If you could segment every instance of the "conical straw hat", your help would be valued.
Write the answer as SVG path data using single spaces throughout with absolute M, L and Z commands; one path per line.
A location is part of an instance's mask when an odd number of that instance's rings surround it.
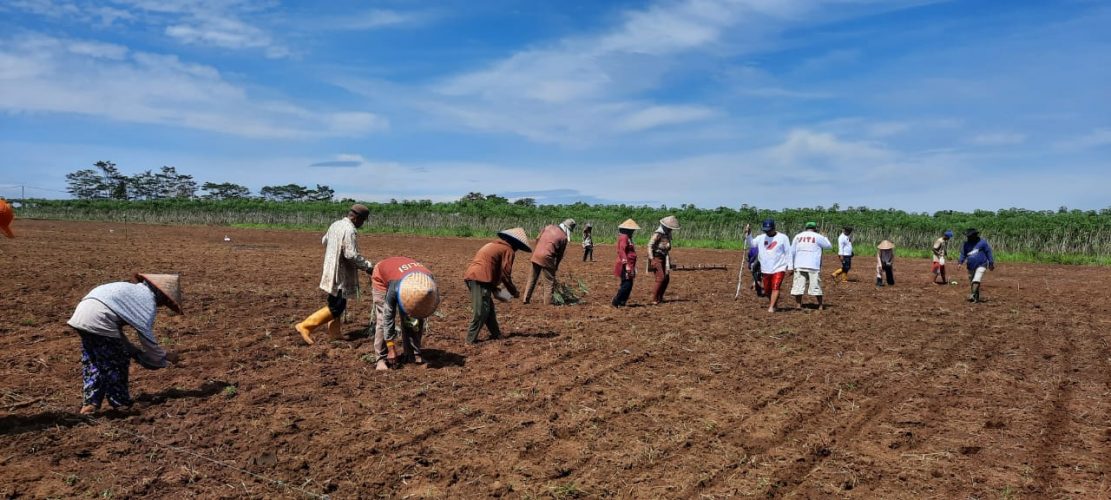
M 145 280 L 159 290 L 164 295 L 170 300 L 169 308 L 180 314 L 184 314 L 181 306 L 182 302 L 182 292 L 180 286 L 180 276 L 175 274 L 145 274 L 141 273 L 136 275 L 137 279 Z
M 675 230 L 680 228 L 679 222 L 677 218 L 673 215 L 669 215 L 659 221 L 661 225 L 669 229 Z
M 895 246 L 891 241 L 887 240 L 883 240 L 877 247 L 878 249 L 883 250 L 890 250 L 895 248 Z
M 403 277 L 399 287 L 399 303 L 403 313 L 413 318 L 423 319 L 433 314 L 439 305 L 440 300 L 437 285 L 433 277 L 426 273 L 420 272 L 414 272 Z
M 617 227 L 620 229 L 637 230 L 641 229 L 639 225 L 631 218 L 626 220 Z
M 14 212 L 11 206 L 4 200 L 0 200 L 0 232 L 2 232 L 9 238 L 14 238 L 14 233 L 10 230 L 10 225 L 14 218 Z
M 520 250 L 528 252 L 532 252 L 532 248 L 529 244 L 527 234 L 523 228 L 517 227 L 498 232 L 498 234 Z

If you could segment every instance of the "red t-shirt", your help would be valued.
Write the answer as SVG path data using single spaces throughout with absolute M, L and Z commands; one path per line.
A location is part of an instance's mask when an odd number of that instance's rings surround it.
M 375 264 L 371 277 L 372 285 L 373 289 L 383 292 L 388 291 L 389 283 L 400 279 L 406 275 L 413 272 L 423 272 L 431 275 L 431 272 L 422 264 L 408 257 L 390 257 Z

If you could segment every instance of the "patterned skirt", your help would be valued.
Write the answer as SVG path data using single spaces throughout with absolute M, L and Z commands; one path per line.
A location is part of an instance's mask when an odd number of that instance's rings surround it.
M 128 344 L 121 339 L 102 336 L 79 331 L 82 343 L 83 389 L 84 405 L 91 405 L 99 408 L 106 396 L 111 407 L 130 406 L 133 402 L 129 394 L 128 379 L 131 356 Z

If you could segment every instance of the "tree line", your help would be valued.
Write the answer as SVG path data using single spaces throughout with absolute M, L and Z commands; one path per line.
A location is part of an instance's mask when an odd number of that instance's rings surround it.
M 270 201 L 307 201 L 326 202 L 334 200 L 334 190 L 328 186 L 317 184 L 315 188 L 292 184 L 262 187 L 257 197 L 253 196 L 250 189 L 245 186 L 228 182 L 217 183 L 205 182 L 199 185 L 193 176 L 180 173 L 172 166 L 163 166 L 156 172 L 149 170 L 126 176 L 112 161 L 97 161 L 92 169 L 83 169 L 67 174 L 67 192 L 75 198 L 83 200 L 169 200 L 173 199 L 234 200 L 260 199 Z

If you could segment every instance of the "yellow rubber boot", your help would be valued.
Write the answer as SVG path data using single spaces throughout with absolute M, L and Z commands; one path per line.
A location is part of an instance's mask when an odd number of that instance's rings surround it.
M 831 275 L 831 277 L 836 278 L 840 275 L 843 274 L 843 270 L 841 269 L 836 269 Z
M 334 319 L 328 307 L 324 307 L 312 314 L 302 322 L 297 324 L 295 328 L 307 344 L 311 345 L 314 343 L 310 335 L 314 329 Z

